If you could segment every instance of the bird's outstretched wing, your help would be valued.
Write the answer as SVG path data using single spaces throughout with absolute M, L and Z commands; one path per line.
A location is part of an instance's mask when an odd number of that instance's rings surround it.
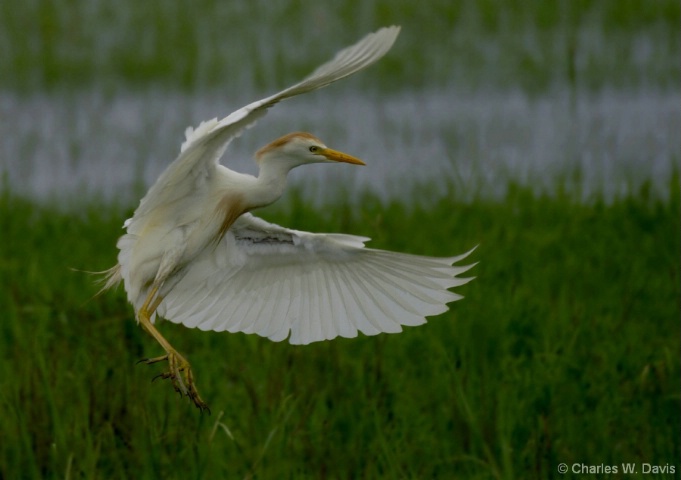
M 244 129 L 253 125 L 258 119 L 266 114 L 268 108 L 287 98 L 316 90 L 355 73 L 379 60 L 393 46 L 401 27 L 391 26 L 379 30 L 366 36 L 359 42 L 338 52 L 333 59 L 317 68 L 314 72 L 300 82 L 273 95 L 250 104 L 234 112 L 221 120 L 214 119 L 202 122 L 196 129 L 189 127 L 186 131 L 186 140 L 182 145 L 180 155 L 163 173 L 142 200 L 135 214 L 138 218 L 159 205 L 171 203 L 175 198 L 182 198 L 186 188 L 192 188 L 211 175 L 230 141 L 241 134 Z
M 237 220 L 216 249 L 207 249 L 188 266 L 181 279 L 164 299 L 158 310 L 159 315 L 173 322 L 206 330 L 254 333 L 278 342 L 290 336 L 291 344 L 304 344 L 336 337 L 356 337 L 359 331 L 369 336 L 384 332 L 400 332 L 402 325 L 419 325 L 425 323 L 425 317 L 440 314 L 448 309 L 447 304 L 463 297 L 447 289 L 465 284 L 472 279 L 457 277 L 474 265 L 452 266 L 470 253 L 448 258 L 438 258 L 405 254 L 365 248 L 363 244 L 367 238 L 348 235 L 307 233 L 283 228 L 246 214 Z

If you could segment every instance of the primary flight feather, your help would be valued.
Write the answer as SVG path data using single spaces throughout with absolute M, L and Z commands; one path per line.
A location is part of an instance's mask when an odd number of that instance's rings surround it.
M 170 369 L 160 377 L 170 379 L 176 391 L 191 398 L 198 408 L 207 409 L 196 388 L 190 365 L 168 342 L 154 326 L 156 315 L 186 326 L 208 330 L 253 333 L 278 341 L 288 338 L 293 345 L 344 337 L 402 331 L 400 326 L 425 324 L 425 317 L 446 312 L 448 303 L 462 298 L 449 290 L 471 280 L 458 276 L 473 266 L 452 266 L 470 253 L 444 259 L 364 248 L 367 238 L 341 234 L 316 234 L 287 229 L 252 216 L 249 211 L 275 202 L 284 192 L 288 172 L 299 165 L 315 163 L 345 163 L 363 165 L 362 160 L 329 148 L 311 133 L 294 132 L 269 143 L 255 154 L 260 171 L 257 177 L 234 172 L 218 163 L 230 141 L 266 114 L 267 109 L 286 98 L 316 90 L 371 65 L 388 52 L 400 31 L 397 26 L 380 29 L 338 54 L 300 82 L 276 94 L 250 104 L 220 120 L 212 119 L 188 130 L 179 156 L 161 175 L 123 226 L 127 232 L 118 240 L 118 264 L 107 272 L 106 289 L 122 281 L 139 323 L 162 345 L 166 355 L 144 360 L 148 364 L 167 360 Z

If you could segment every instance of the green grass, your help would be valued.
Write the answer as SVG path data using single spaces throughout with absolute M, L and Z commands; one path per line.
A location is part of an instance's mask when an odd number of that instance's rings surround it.
M 382 25 L 402 24 L 402 34 L 392 53 L 377 65 L 369 80 L 354 80 L 368 88 L 408 88 L 454 84 L 460 87 L 522 88 L 534 93 L 564 84 L 591 89 L 610 87 L 676 88 L 680 71 L 678 29 L 681 7 L 677 0 L 559 0 L 432 0 L 425 4 L 408 0 L 342 0 L 324 3 L 310 0 L 251 1 L 181 0 L 122 0 L 114 3 L 94 0 L 29 0 L 0 3 L 0 87 L 29 92 L 53 88 L 79 89 L 92 83 L 110 89 L 168 86 L 174 89 L 239 88 L 274 89 L 298 80 L 334 51 Z
M 652 200 L 643 193 L 611 203 L 578 203 L 561 194 L 538 198 L 522 188 L 512 188 L 504 202 L 480 200 L 465 204 L 441 199 L 426 207 L 407 207 L 366 196 L 355 206 L 339 204 L 315 209 L 294 194 L 279 208 L 262 212 L 265 218 L 301 229 L 345 232 L 373 236 L 372 246 L 433 255 L 451 255 L 480 244 L 474 255 L 476 280 L 458 290 L 467 297 L 447 313 L 397 335 L 343 339 L 298 347 L 250 336 L 199 332 L 164 322 L 160 330 L 192 361 L 201 391 L 213 412 L 203 416 L 164 381 L 149 382 L 162 368 L 135 364 L 137 359 L 160 353 L 156 343 L 137 327 L 121 290 L 96 297 L 92 277 L 70 268 L 97 270 L 113 265 L 123 215 L 117 207 L 87 207 L 77 214 L 37 205 L 5 193 L 0 199 L 0 411 L 0 478 L 519 478 L 555 478 L 559 462 L 616 465 L 625 462 L 672 464 L 680 471 L 679 311 L 680 193 L 675 177 L 670 200 Z
M 0 202 L 0 478 L 184 478 L 558 478 L 557 464 L 616 465 L 630 463 L 672 464 L 680 473 L 681 375 L 679 323 L 681 228 L 679 175 L 670 181 L 671 195 L 660 198 L 645 190 L 609 203 L 575 201 L 579 193 L 559 186 L 551 196 L 539 196 L 512 186 L 504 200 L 438 200 L 427 185 L 413 197 L 427 198 L 428 206 L 411 207 L 366 196 L 356 203 L 311 207 L 295 192 L 280 206 L 261 213 L 269 220 L 300 229 L 346 232 L 374 237 L 370 246 L 433 255 L 455 255 L 477 244 L 475 281 L 457 290 L 467 297 L 424 326 L 395 335 L 336 340 L 298 348 L 253 336 L 199 332 L 164 322 L 161 332 L 192 361 L 200 390 L 214 414 L 202 415 L 163 381 L 149 382 L 163 367 L 135 365 L 136 360 L 161 353 L 154 341 L 139 329 L 121 290 L 96 297 L 92 276 L 72 269 L 102 270 L 115 263 L 115 242 L 125 215 L 119 206 L 89 205 L 77 213 L 20 199 L 2 185 Z M 679 72 L 678 23 L 681 7 L 677 0 L 449 1 L 376 0 L 360 2 L 157 1 L 30 0 L 0 3 L 0 89 L 31 95 L 94 87 L 105 92 L 139 89 L 198 90 L 229 87 L 235 97 L 278 88 L 300 78 L 333 52 L 379 26 L 395 23 L 404 27 L 397 45 L 370 76 L 351 80 L 347 88 L 416 90 L 455 85 L 460 89 L 523 90 L 532 94 L 564 86 L 584 92 L 611 88 L 676 89 Z

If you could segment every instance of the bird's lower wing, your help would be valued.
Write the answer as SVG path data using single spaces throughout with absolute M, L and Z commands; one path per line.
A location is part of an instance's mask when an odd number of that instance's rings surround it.
M 212 175 L 219 159 L 232 139 L 240 135 L 244 129 L 253 125 L 258 119 L 266 114 L 268 108 L 285 99 L 321 88 L 350 75 L 374 63 L 387 53 L 395 42 L 400 29 L 397 25 L 381 29 L 368 35 L 357 43 L 338 52 L 333 59 L 319 67 L 302 81 L 271 96 L 254 102 L 234 112 L 221 120 L 214 119 L 202 122 L 197 128 L 188 127 L 186 131 L 186 140 L 182 145 L 180 155 L 157 180 L 142 201 L 135 215 L 141 216 L 159 205 L 170 203 L 196 188 L 205 179 Z
M 463 297 L 448 290 L 466 283 L 472 279 L 458 277 L 474 265 L 451 266 L 471 253 L 449 258 L 426 257 L 362 248 L 366 238 L 345 235 L 313 234 L 289 230 L 246 215 L 235 224 L 216 249 L 206 251 L 192 263 L 181 280 L 166 297 L 159 308 L 159 314 L 173 322 L 206 330 L 254 333 L 278 342 L 289 337 L 292 344 L 304 344 L 336 337 L 356 337 L 359 331 L 367 335 L 400 332 L 402 325 L 419 325 L 425 323 L 425 317 L 440 314 L 448 309 L 447 304 Z

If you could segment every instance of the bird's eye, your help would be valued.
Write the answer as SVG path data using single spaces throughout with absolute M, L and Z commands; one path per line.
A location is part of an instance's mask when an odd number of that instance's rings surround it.
M 315 153 L 319 150 L 319 147 L 315 146 L 310 146 L 309 149 L 310 152 Z

